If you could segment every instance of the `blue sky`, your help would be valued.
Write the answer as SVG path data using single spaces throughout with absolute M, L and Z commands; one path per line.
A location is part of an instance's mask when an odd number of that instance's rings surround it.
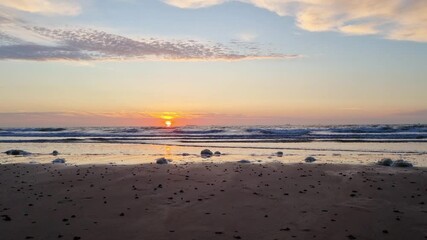
M 0 70 L 2 74 L 0 84 L 0 126 L 65 125 L 92 125 L 99 122 L 109 125 L 147 125 L 156 124 L 153 113 L 176 112 L 181 124 L 242 124 L 421 123 L 427 123 L 427 70 L 425 66 L 427 59 L 427 4 L 420 0 L 343 1 L 333 0 L 265 0 L 224 1 L 220 0 L 152 0 L 142 1 L 130 0 L 84 1 L 18 0 L 1 0 L 0 5 Z

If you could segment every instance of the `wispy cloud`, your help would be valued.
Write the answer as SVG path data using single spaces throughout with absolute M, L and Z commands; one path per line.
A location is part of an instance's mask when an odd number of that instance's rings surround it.
M 425 117 L 423 118 L 427 119 L 427 109 L 419 109 L 421 110 L 408 111 L 402 112 L 398 112 L 394 114 L 396 115 L 412 117 Z
M 137 118 L 133 116 L 129 116 L 111 113 L 99 113 L 77 112 L 2 112 L 0 115 L 0 126 L 26 127 L 33 126 L 47 127 L 58 126 L 98 126 L 101 121 L 104 125 L 115 126 L 145 125 L 154 125 L 157 123 L 153 119 L 141 117 Z
M 313 0 L 205 0 L 164 0 L 167 4 L 182 8 L 195 8 L 206 7 L 227 2 L 235 1 L 247 3 L 273 12 L 281 16 L 294 16 L 298 27 L 308 31 L 334 31 L 354 35 L 363 35 L 378 34 L 388 39 L 427 42 L 427 1 L 423 0 Z
M 17 127 L 41 127 L 64 126 L 99 126 L 100 121 L 106 126 L 163 126 L 165 119 L 172 119 L 175 125 L 209 125 L 216 124 L 221 125 L 226 124 L 230 124 L 234 125 L 259 123 L 260 120 L 268 120 L 270 118 L 249 116 L 237 114 L 200 113 L 154 112 L 0 112 L 0 126 Z M 172 118 L 166 118 L 163 116 L 172 116 Z
M 253 33 L 243 32 L 236 35 L 237 40 L 244 42 L 251 42 L 255 41 L 255 40 L 257 37 L 257 35 Z
M 77 1 L 63 0 L 1 0 L 0 5 L 5 7 L 27 12 L 43 14 L 54 15 L 76 15 L 81 12 L 81 8 Z
M 376 25 L 371 23 L 367 23 L 365 24 L 350 24 L 340 27 L 339 30 L 344 33 L 350 35 L 365 35 L 378 34 L 379 32 Z
M 298 124 L 365 124 L 370 123 L 374 124 L 383 123 L 427 123 L 427 110 L 418 110 L 420 111 L 406 112 L 382 113 L 364 112 L 363 116 L 350 114 L 338 115 L 317 116 L 301 115 L 269 115 L 263 116 L 257 115 L 235 114 L 196 112 L 182 112 L 178 113 L 152 112 L 0 112 L 0 127 L 6 126 L 11 127 L 44 127 L 67 126 L 99 126 L 100 121 L 105 126 L 163 126 L 165 118 L 161 116 L 172 116 L 174 126 L 189 125 L 257 125 L 261 124 L 268 125 Z
M 89 28 L 63 29 L 53 29 L 45 27 L 35 26 L 5 18 L 0 19 L 0 26 L 2 26 L 2 30 L 0 30 L 0 59 L 12 59 L 45 61 L 54 60 L 83 60 L 88 61 L 99 60 L 167 60 L 190 61 L 198 60 L 209 61 L 225 60 L 227 61 L 252 59 L 291 58 L 295 58 L 299 55 L 275 53 L 258 48 L 248 47 L 244 44 L 229 44 L 229 46 L 219 43 L 201 42 L 193 39 L 179 40 L 173 40 L 157 38 L 134 38 Z
M 230 0 L 165 0 L 165 2 L 171 5 L 182 8 L 198 8 L 207 7 L 220 4 L 226 2 Z

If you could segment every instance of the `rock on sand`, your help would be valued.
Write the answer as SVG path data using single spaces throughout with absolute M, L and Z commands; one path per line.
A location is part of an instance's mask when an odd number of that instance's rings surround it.
M 210 158 L 213 154 L 213 152 L 208 149 L 205 149 L 201 151 L 201 156 L 204 158 Z
M 400 167 L 405 167 L 403 168 L 409 167 L 413 167 L 413 164 L 407 161 L 403 160 L 396 160 L 394 161 L 389 158 L 384 158 L 377 162 L 377 164 L 383 166 Z
M 317 161 L 315 160 L 317 159 L 311 156 L 305 158 L 305 162 L 309 163 Z
M 32 153 L 22 150 L 11 149 L 13 150 L 9 150 L 5 152 L 7 155 L 22 156 L 30 155 Z
M 394 161 L 391 165 L 393 167 L 413 167 L 413 164 L 407 161 L 403 160 L 398 160 Z
M 241 160 L 237 162 L 240 163 L 244 163 L 242 164 L 250 163 L 250 161 L 248 160 Z
M 169 162 L 170 161 L 165 158 L 164 157 L 156 159 L 156 163 L 159 164 L 168 164 Z
M 58 158 L 52 161 L 53 164 L 60 163 L 65 163 L 66 161 L 66 160 L 62 158 Z
M 378 165 L 385 166 L 390 166 L 394 163 L 393 162 L 390 158 L 384 158 L 377 162 Z

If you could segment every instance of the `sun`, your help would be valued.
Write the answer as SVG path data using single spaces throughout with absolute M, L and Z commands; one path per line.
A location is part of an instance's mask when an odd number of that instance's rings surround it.
M 175 112 L 162 112 L 158 113 L 151 113 L 150 115 L 154 118 L 156 118 L 160 120 L 158 123 L 160 125 L 164 124 L 163 126 L 167 128 L 170 128 L 174 126 L 175 124 L 175 120 L 178 118 L 180 118 L 180 114 L 179 114 Z

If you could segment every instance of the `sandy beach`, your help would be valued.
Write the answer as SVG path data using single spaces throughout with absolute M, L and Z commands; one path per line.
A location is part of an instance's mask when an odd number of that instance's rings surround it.
M 427 172 L 425 168 L 394 168 L 381 166 L 311 163 L 290 164 L 276 163 L 255 164 L 229 163 L 208 163 L 181 164 L 97 165 L 33 164 L 0 164 L 0 226 L 1 240 L 26 239 L 273 239 L 425 239 L 427 235 Z

